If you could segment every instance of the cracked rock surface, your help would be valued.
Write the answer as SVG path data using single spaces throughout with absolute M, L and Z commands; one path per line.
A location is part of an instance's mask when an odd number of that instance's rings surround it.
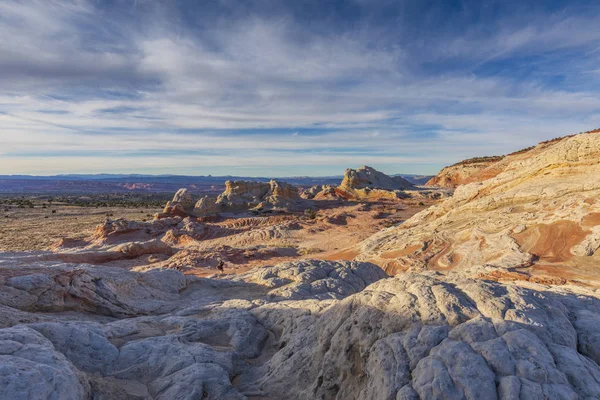
M 234 278 L 215 279 L 187 277 L 176 271 L 161 270 L 139 273 L 100 266 L 37 261 L 7 255 L 0 265 L 0 309 L 2 323 L 0 333 L 0 398 L 14 399 L 468 399 L 591 399 L 600 397 L 600 334 L 600 301 L 595 290 L 572 286 L 553 287 L 530 283 L 508 284 L 466 278 L 458 274 L 406 273 L 391 278 L 372 263 L 305 260 L 256 269 Z

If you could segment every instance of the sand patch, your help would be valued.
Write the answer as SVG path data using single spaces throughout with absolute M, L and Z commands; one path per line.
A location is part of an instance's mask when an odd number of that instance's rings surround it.
M 353 248 L 349 248 L 347 249 L 333 253 L 324 257 L 325 260 L 336 261 L 343 260 L 352 261 L 356 257 L 359 255 L 359 251 Z

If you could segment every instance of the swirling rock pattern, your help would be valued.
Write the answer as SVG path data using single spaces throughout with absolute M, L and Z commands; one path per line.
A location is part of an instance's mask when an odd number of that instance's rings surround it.
M 234 279 L 185 278 L 180 272 L 168 270 L 137 273 L 112 268 L 42 262 L 28 267 L 18 266 L 13 256 L 11 265 L 1 264 L 2 280 L 0 303 L 4 329 L 0 329 L 0 398 L 27 399 L 199 399 L 289 398 L 294 399 L 571 399 L 600 397 L 600 334 L 600 302 L 597 291 L 577 287 L 509 284 L 466 278 L 458 274 L 408 273 L 389 278 L 379 267 L 371 263 L 306 260 L 255 269 Z

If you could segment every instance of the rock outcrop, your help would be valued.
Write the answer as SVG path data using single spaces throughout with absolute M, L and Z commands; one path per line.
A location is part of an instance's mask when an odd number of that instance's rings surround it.
M 1 267 L 2 276 L 0 280 L 0 304 L 11 308 L 29 312 L 55 312 L 70 311 L 89 312 L 116 317 L 134 316 L 164 312 L 170 309 L 169 302 L 177 297 L 180 290 L 186 286 L 185 278 L 179 272 L 167 270 L 163 272 L 151 271 L 147 273 L 135 273 L 118 268 L 86 266 L 85 264 L 56 263 L 25 258 L 19 266 L 16 259 L 10 267 Z
M 600 281 L 600 276 L 596 271 L 597 227 L 600 223 L 600 204 L 597 200 L 600 195 L 600 135 L 596 133 L 585 133 L 540 146 L 526 158 L 518 157 L 504 167 L 503 171 L 493 178 L 460 186 L 456 190 L 453 197 L 416 215 L 401 225 L 384 230 L 362 243 L 358 250 L 360 259 L 373 261 L 387 268 L 389 272 L 409 269 L 473 269 L 489 277 L 510 277 L 514 279 L 529 279 L 532 274 L 561 281 L 577 279 Z
M 477 157 L 461 161 L 451 166 L 443 168 L 438 174 L 427 182 L 426 186 L 451 188 L 452 189 L 460 185 L 477 182 L 481 182 L 495 177 L 507 169 L 509 165 L 515 162 L 528 159 L 534 157 L 545 150 L 549 147 L 565 139 L 571 138 L 576 135 L 570 135 L 542 142 L 537 145 L 514 152 L 504 156 Z M 584 132 L 587 133 L 598 133 L 598 130 Z
M 339 198 L 336 192 L 336 187 L 332 185 L 315 185 L 305 190 L 301 193 L 301 197 L 307 199 L 335 199 Z
M 346 261 L 335 262 L 314 260 L 303 260 L 280 264 L 274 267 L 259 267 L 245 274 L 235 278 L 235 280 L 259 284 L 266 287 L 274 288 L 267 293 L 270 299 L 287 299 L 291 300 L 314 299 L 324 300 L 329 299 L 341 299 L 361 291 L 371 283 L 387 277 L 384 271 L 374 264 Z
M 369 286 L 363 291 L 335 303 L 321 313 L 306 316 L 303 327 L 295 328 L 292 321 L 282 331 L 279 342 L 286 345 L 257 373 L 259 385 L 275 398 L 290 397 L 300 399 L 328 398 L 337 399 L 563 399 L 590 398 L 600 395 L 600 370 L 597 352 L 588 346 L 597 340 L 592 327 L 599 322 L 600 303 L 596 297 L 582 297 L 567 290 L 557 291 L 538 285 L 526 289 L 514 286 L 450 276 L 445 278 L 415 274 L 403 274 L 390 279 L 383 279 Z M 282 312 L 265 307 L 252 310 L 267 328 L 281 330 Z
M 355 170 L 353 169 L 346 169 L 343 180 L 338 187 L 334 187 L 327 185 L 318 185 L 305 191 L 304 198 L 315 199 L 336 199 L 357 200 L 361 201 L 366 200 L 380 200 L 385 199 L 396 200 L 411 197 L 404 191 L 416 189 L 415 186 L 400 176 L 392 177 L 387 175 L 368 166 L 363 166 Z
M 21 325 L 10 328 L 0 330 L 0 360 L 1 364 L 0 385 L 0 398 L 7 399 L 83 399 L 90 398 L 91 390 L 89 382 L 67 358 L 67 357 L 55 349 L 52 343 L 37 331 L 29 327 Z
M 72 399 L 102 398 L 209 399 L 245 399 L 254 389 L 241 390 L 233 386 L 232 377 L 247 374 L 255 369 L 254 360 L 271 351 L 273 333 L 265 329 L 251 309 L 287 301 L 293 307 L 303 305 L 299 301 L 307 300 L 314 309 L 322 308 L 343 297 L 357 293 L 371 283 L 386 276 L 377 266 L 364 263 L 305 262 L 282 265 L 270 271 L 260 270 L 236 281 L 186 278 L 176 271 L 152 271 L 141 274 L 101 267 L 87 268 L 82 266 L 37 264 L 21 259 L 29 268 L 13 267 L 20 259 L 12 257 L 8 266 L 0 261 L 1 303 L 0 355 L 2 366 L 0 377 L 0 398 L 12 399 L 31 398 Z M 77 284 L 69 274 L 79 275 Z M 323 299 L 323 305 L 315 304 L 316 299 Z M 51 316 L 44 312 L 55 311 Z
M 268 182 L 240 181 L 225 181 L 225 191 L 216 197 L 205 196 L 194 203 L 192 196 L 185 189 L 181 189 L 177 192 L 172 201 L 168 202 L 163 212 L 163 216 L 206 216 L 226 212 L 238 212 L 252 210 L 289 210 L 301 207 L 302 199 L 299 194 L 297 188 L 287 183 L 274 180 Z
M 171 201 L 167 202 L 163 213 L 174 216 L 185 216 L 190 214 L 193 212 L 195 203 L 192 196 L 187 189 L 183 188 L 178 190 Z
M 503 159 L 503 156 L 497 156 L 493 157 L 481 157 L 465 160 L 450 166 L 443 168 L 438 174 L 427 181 L 426 186 L 434 187 L 455 188 L 460 185 L 472 182 L 484 180 L 493 177 L 490 173 L 483 172 Z
M 267 209 L 292 207 L 301 201 L 297 188 L 287 183 L 273 180 L 267 183 L 247 181 L 227 181 L 225 190 L 216 200 L 216 204 L 221 206 L 222 209 L 229 211 L 236 211 L 252 209 Z
M 346 190 L 374 189 L 393 190 L 402 190 L 414 188 L 414 185 L 401 177 L 392 177 L 387 175 L 368 166 L 363 166 L 355 170 L 353 169 L 346 169 L 340 188 Z
M 0 305 L 0 356 L 2 363 L 0 398 L 85 399 L 89 398 L 166 399 L 244 399 L 248 398 L 333 399 L 559 399 L 598 398 L 600 394 L 600 334 L 600 302 L 597 291 L 580 287 L 553 287 L 529 283 L 502 283 L 465 278 L 457 274 L 408 273 L 389 278 L 376 264 L 307 260 L 256 269 L 233 279 L 199 279 L 164 270 L 136 273 L 102 267 L 37 264 L 14 256 L 0 257 Z M 72 272 L 86 277 L 82 286 L 71 278 Z M 43 304 L 57 304 L 50 315 Z M 39 303 L 42 296 L 52 301 Z

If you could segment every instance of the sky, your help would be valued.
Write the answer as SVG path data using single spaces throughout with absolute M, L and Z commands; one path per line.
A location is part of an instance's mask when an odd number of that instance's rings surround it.
M 345 168 L 370 165 L 386 173 L 434 174 L 442 167 L 469 157 L 506 154 L 548 139 L 600 127 L 600 1 L 518 1 L 288 0 L 71 0 L 1 0 L 0 5 L 0 174 L 123 173 L 260 176 L 341 175 Z

